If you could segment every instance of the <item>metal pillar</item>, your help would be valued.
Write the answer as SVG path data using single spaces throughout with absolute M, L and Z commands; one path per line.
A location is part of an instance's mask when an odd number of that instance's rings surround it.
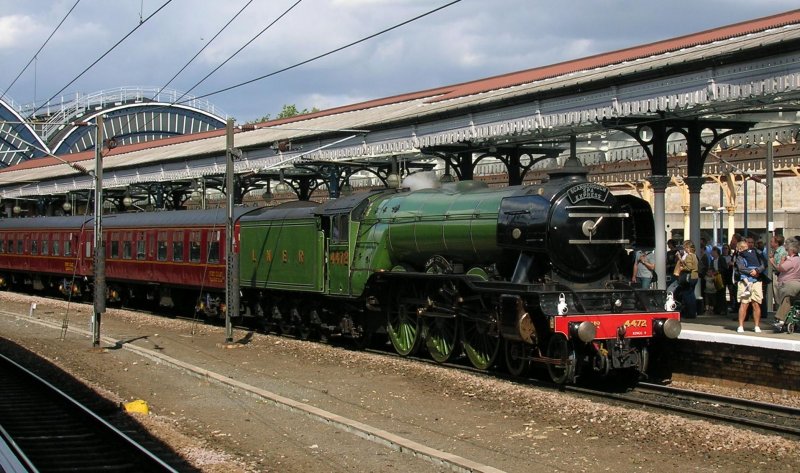
M 767 246 L 771 244 L 771 239 L 775 234 L 773 208 L 773 193 L 774 167 L 773 163 L 774 157 L 774 147 L 771 137 L 767 144 L 766 161 L 765 165 L 766 169 L 766 217 L 768 236 Z M 767 312 L 761 315 L 766 318 L 772 307 L 772 287 L 768 290 L 764 290 L 765 306 Z M 768 261 L 767 266 L 767 277 L 773 282 L 769 283 L 774 286 L 776 282 L 773 278 L 773 270 Z
M 225 322 L 226 343 L 233 342 L 232 314 L 237 315 L 239 311 L 239 294 L 238 259 L 234 253 L 234 203 L 235 199 L 234 184 L 234 123 L 233 119 L 228 119 L 226 129 L 226 179 L 225 190 L 227 209 L 226 232 L 226 299 Z
M 700 227 L 700 194 L 705 178 L 694 176 L 684 178 L 689 189 L 690 207 L 690 225 L 689 238 L 694 243 L 696 250 L 696 254 L 698 258 L 704 257 L 705 248 L 700 247 Z M 701 283 L 695 284 L 695 294 L 698 300 L 702 300 Z
M 665 191 L 670 181 L 670 176 L 651 176 L 648 180 L 650 181 L 654 194 L 654 215 L 655 237 L 655 256 L 657 280 L 657 285 L 658 289 L 666 289 L 666 245 L 665 210 Z
M 103 174 L 102 156 L 103 138 L 103 115 L 97 115 L 96 123 L 95 160 L 94 183 L 95 188 L 94 207 L 94 299 L 92 323 L 93 347 L 100 347 L 100 335 L 101 315 L 105 312 L 106 294 L 105 271 L 105 250 L 102 235 Z

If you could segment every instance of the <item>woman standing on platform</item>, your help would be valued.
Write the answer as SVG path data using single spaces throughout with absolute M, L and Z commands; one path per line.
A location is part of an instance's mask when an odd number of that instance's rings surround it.
M 779 272 L 776 285 L 778 295 L 776 301 L 779 305 L 778 309 L 775 315 L 776 322 L 775 329 L 781 331 L 785 318 L 791 307 L 790 301 L 785 298 L 797 296 L 800 292 L 800 256 L 797 255 L 800 251 L 800 242 L 793 237 L 785 241 L 785 247 L 787 254 L 776 268 Z M 773 255 L 769 262 L 774 263 L 775 259 Z
M 725 296 L 725 286 L 723 281 L 722 274 L 725 270 L 726 261 L 720 256 L 720 250 L 716 247 L 712 247 L 711 253 L 711 257 L 706 275 L 705 291 L 704 296 L 705 300 L 706 314 L 723 315 L 727 314 Z
M 682 250 L 676 256 L 676 272 L 680 281 L 681 291 L 681 318 L 697 318 L 697 301 L 695 295 L 695 287 L 698 281 L 698 259 L 695 253 L 695 246 L 692 241 L 686 240 L 683 244 Z

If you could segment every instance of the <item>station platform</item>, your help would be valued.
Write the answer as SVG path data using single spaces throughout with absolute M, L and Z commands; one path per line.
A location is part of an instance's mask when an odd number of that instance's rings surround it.
M 760 326 L 762 332 L 755 334 L 752 320 L 745 321 L 745 333 L 737 333 L 738 323 L 733 314 L 725 315 L 698 315 L 697 319 L 682 319 L 682 330 L 677 341 L 658 361 L 669 368 L 672 379 L 689 380 L 701 378 L 714 379 L 721 383 L 732 383 L 740 387 L 755 385 L 800 394 L 800 333 L 775 332 L 772 325 L 775 319 L 771 315 L 762 319 Z
M 789 334 L 785 332 L 778 333 L 773 330 L 774 319 L 771 315 L 767 318 L 762 318 L 760 325 L 762 332 L 757 334 L 753 330 L 754 326 L 752 320 L 745 321 L 744 327 L 746 331 L 742 333 L 737 333 L 738 321 L 733 319 L 734 315 L 700 315 L 693 319 L 681 319 L 683 329 L 678 340 L 689 340 L 699 342 L 718 343 L 776 350 L 782 350 L 800 352 L 800 333 Z

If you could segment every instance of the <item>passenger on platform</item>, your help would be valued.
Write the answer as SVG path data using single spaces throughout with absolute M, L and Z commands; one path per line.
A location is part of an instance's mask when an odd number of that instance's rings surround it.
M 738 291 L 740 298 L 748 298 L 752 292 L 753 284 L 759 280 L 761 271 L 763 271 L 763 267 L 760 262 L 755 249 L 749 247 L 747 242 L 743 241 L 738 243 L 737 251 L 736 264 L 738 269 L 739 281 L 745 284 L 739 287 Z M 753 271 L 757 272 L 754 277 Z
M 736 279 L 736 273 L 735 269 L 736 261 L 736 257 L 738 252 L 737 247 L 738 243 L 742 240 L 742 236 L 735 232 L 731 237 L 729 245 L 731 253 L 731 259 L 729 265 L 729 270 L 730 278 L 725 282 L 728 286 L 730 297 L 731 307 L 731 311 L 738 314 L 738 307 L 739 307 L 737 295 L 737 288 L 738 282 Z M 736 320 L 738 316 L 733 319 Z
M 746 241 L 740 241 L 737 248 L 736 267 L 737 291 L 739 304 L 738 319 L 739 325 L 736 332 L 743 333 L 744 331 L 743 325 L 747 314 L 748 308 L 752 307 L 754 323 L 754 331 L 758 333 L 762 332 L 759 326 L 761 315 L 761 308 L 760 304 L 763 299 L 762 285 L 760 277 L 765 268 L 760 263 L 754 249 L 750 248 Z
M 655 256 L 652 251 L 640 250 L 635 252 L 634 264 L 632 274 L 632 282 L 637 284 L 642 289 L 649 289 L 653 278 L 655 266 Z
M 706 239 L 701 236 L 699 250 L 696 255 L 698 259 L 698 275 L 700 287 L 700 294 L 704 295 L 707 291 L 706 279 L 710 263 L 710 249 Z M 705 298 L 703 301 L 705 307 Z
M 761 257 L 763 257 L 765 261 L 766 260 L 767 254 L 767 249 L 765 246 L 764 242 L 759 238 L 759 239 L 754 241 L 754 248 L 755 248 L 757 252 L 761 253 Z
M 711 251 L 711 255 L 708 269 L 706 275 L 706 280 L 704 296 L 705 301 L 706 313 L 709 314 L 724 315 L 726 312 L 725 287 L 722 276 L 725 266 L 725 262 L 720 253 L 719 248 L 713 247 Z
M 666 284 L 668 287 L 671 286 L 675 279 L 673 275 L 675 268 L 676 262 L 677 244 L 674 239 L 669 239 L 667 242 L 666 265 L 665 272 L 666 270 Z
M 721 256 L 724 266 L 722 272 L 722 277 L 725 288 L 724 292 L 727 292 L 729 303 L 727 307 L 727 311 L 735 311 L 736 291 L 736 287 L 733 283 L 733 275 L 732 277 L 734 260 L 732 251 L 729 244 L 725 243 L 722 247 L 722 252 Z
M 698 259 L 695 253 L 695 246 L 692 241 L 686 240 L 676 255 L 676 268 L 674 273 L 678 278 L 681 297 L 681 318 L 696 318 L 697 314 L 697 302 L 694 291 L 698 280 Z
M 764 246 L 760 239 L 758 240 L 752 237 L 747 237 L 746 240 L 750 249 L 753 249 L 760 263 L 764 268 L 760 276 L 760 280 L 762 284 L 762 300 L 760 304 L 762 314 L 768 314 L 768 309 L 766 306 L 766 299 L 763 295 L 767 293 L 767 290 L 772 290 L 769 286 L 771 281 L 767 278 L 766 271 L 768 263 L 767 256 L 764 251 Z M 759 247 L 759 242 L 761 243 L 760 248 Z
M 775 330 L 781 331 L 785 318 L 791 307 L 790 297 L 797 296 L 800 292 L 800 255 L 800 241 L 790 237 L 785 243 L 786 256 L 777 267 L 779 274 L 775 286 L 777 289 L 778 295 L 775 302 L 779 302 L 779 306 L 775 314 Z
M 777 268 L 787 255 L 787 252 L 784 246 L 785 240 L 782 235 L 774 235 L 770 241 L 770 249 L 768 259 L 768 263 L 771 268 L 775 272 L 773 280 L 777 280 L 779 277 L 779 271 Z M 773 302 L 776 307 L 779 302 L 778 295 L 778 283 L 772 285 L 773 297 Z

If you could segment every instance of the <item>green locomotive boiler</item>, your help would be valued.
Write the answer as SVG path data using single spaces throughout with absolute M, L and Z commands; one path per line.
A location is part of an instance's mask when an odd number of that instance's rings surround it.
M 424 348 L 437 362 L 445 362 L 463 354 L 478 369 L 490 369 L 502 360 L 513 374 L 523 375 L 533 363 L 544 363 L 555 383 L 572 382 L 579 374 L 642 373 L 647 369 L 648 350 L 655 339 L 676 338 L 680 330 L 679 316 L 668 305 L 664 291 L 636 289 L 618 275 L 617 263 L 627 247 L 654 245 L 653 215 L 647 202 L 632 196 L 614 196 L 604 187 L 587 181 L 583 168 L 570 166 L 552 173 L 548 182 L 539 185 L 490 188 L 478 181 L 465 181 L 417 191 L 387 190 L 356 194 L 320 204 L 297 202 L 245 214 L 239 221 L 239 265 L 245 315 L 259 318 L 268 327 L 304 336 L 343 336 L 365 344 L 375 334 L 386 334 L 399 355 L 411 355 Z

